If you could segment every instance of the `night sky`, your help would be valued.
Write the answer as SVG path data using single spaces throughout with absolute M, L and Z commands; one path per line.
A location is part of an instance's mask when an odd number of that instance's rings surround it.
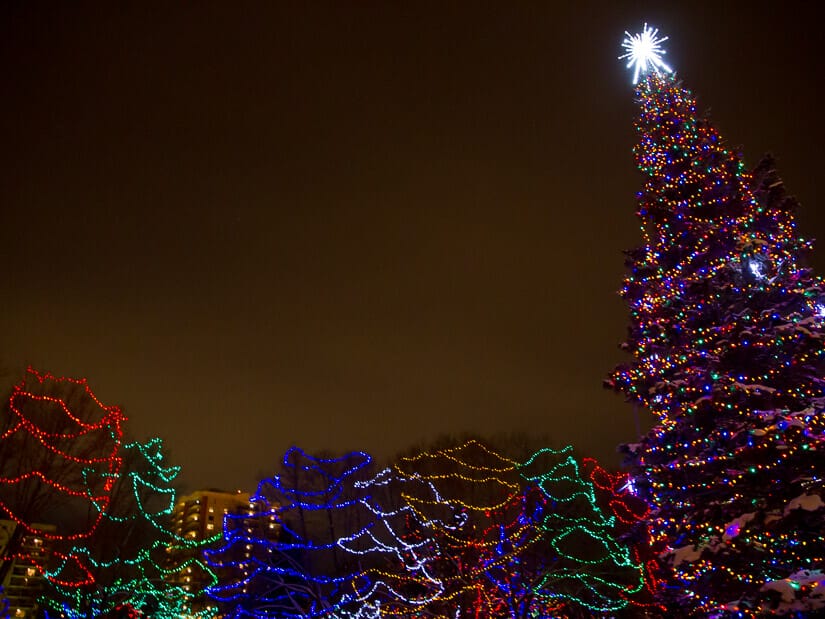
M 743 145 L 748 166 L 773 151 L 788 190 L 801 200 L 800 232 L 825 241 L 825 217 L 818 194 L 824 173 L 822 30 L 816 2 L 506 2 L 168 3 L 4 3 L 0 9 L 0 181 L 2 276 L 0 280 L 0 367 L 8 387 L 28 364 L 60 375 L 86 376 L 103 402 L 123 405 L 137 438 L 164 437 L 188 487 L 252 487 L 290 444 L 339 451 L 358 447 L 383 456 L 444 432 L 528 431 L 617 465 L 616 444 L 636 438 L 632 407 L 601 387 L 603 376 L 620 360 L 628 313 L 616 293 L 624 271 L 622 251 L 640 243 L 634 195 L 642 183 L 631 158 L 635 112 L 629 74 L 617 59 L 624 30 L 638 31 L 646 20 L 670 37 L 667 57 L 731 145 Z M 812 261 L 825 274 L 825 246 Z

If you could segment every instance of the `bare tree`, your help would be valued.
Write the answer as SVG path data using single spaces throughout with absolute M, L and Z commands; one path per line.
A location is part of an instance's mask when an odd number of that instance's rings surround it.
M 55 541 L 68 541 L 86 538 L 92 534 L 111 499 L 111 492 L 121 466 L 120 451 L 124 416 L 118 407 L 105 405 L 97 399 L 84 379 L 57 378 L 28 368 L 23 382 L 14 386 L 0 416 L 0 513 L 19 525 L 6 548 L 5 559 L 20 555 L 20 540 L 25 533 L 34 531 L 33 525 L 38 522 L 49 522 L 60 525 L 58 534 L 38 533 Z M 0 573 L 1 581 L 12 562 L 4 560 Z

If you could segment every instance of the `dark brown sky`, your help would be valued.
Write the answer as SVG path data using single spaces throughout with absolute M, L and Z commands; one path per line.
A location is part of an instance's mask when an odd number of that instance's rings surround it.
M 9 383 L 27 363 L 59 374 L 87 376 L 104 402 L 123 404 L 136 435 L 165 437 L 190 486 L 249 486 L 293 441 L 309 449 L 363 448 L 383 455 L 442 432 L 536 431 L 616 465 L 615 444 L 635 438 L 632 410 L 600 385 L 603 376 L 621 357 L 615 346 L 624 335 L 627 314 L 616 294 L 623 271 L 621 250 L 638 243 L 634 195 L 641 185 L 631 158 L 634 110 L 628 74 L 616 58 L 623 32 L 649 21 L 671 37 L 669 59 L 732 144 L 743 144 L 749 165 L 768 149 L 777 155 L 786 186 L 802 200 L 801 232 L 825 240 L 825 220 L 817 192 L 825 171 L 820 20 L 815 2 L 713 2 L 508 2 L 168 3 L 148 5 L 4 3 L 0 9 L 0 185 L 2 266 L 0 282 L 0 362 Z M 823 273 L 825 249 L 813 261 Z

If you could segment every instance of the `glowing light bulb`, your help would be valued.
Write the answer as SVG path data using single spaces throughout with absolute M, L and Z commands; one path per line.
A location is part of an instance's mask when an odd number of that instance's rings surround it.
M 637 490 L 635 484 L 635 480 L 629 476 L 626 482 L 620 487 L 620 491 L 626 491 L 632 495 L 636 496 Z
M 751 260 L 748 265 L 751 273 L 758 279 L 764 279 L 765 275 L 762 271 L 762 266 L 759 262 L 755 260 Z
M 617 58 L 621 59 L 627 59 L 627 68 L 634 68 L 633 84 L 637 84 L 640 76 L 652 71 L 671 73 L 672 69 L 663 62 L 662 57 L 666 52 L 661 45 L 668 37 L 658 38 L 658 29 L 650 27 L 645 23 L 643 31 L 637 35 L 632 35 L 626 31 L 622 46 L 627 51 Z

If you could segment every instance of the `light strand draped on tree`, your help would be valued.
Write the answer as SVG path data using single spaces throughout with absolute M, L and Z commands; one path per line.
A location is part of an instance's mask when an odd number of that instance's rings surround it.
M 0 581 L 4 578 L 14 559 L 28 564 L 55 583 L 67 586 L 79 586 L 91 583 L 93 578 L 87 566 L 77 557 L 61 551 L 58 546 L 82 543 L 94 535 L 102 519 L 102 512 L 109 506 L 113 487 L 122 465 L 121 451 L 125 418 L 118 406 L 106 406 L 94 395 L 85 379 L 60 378 L 28 368 L 24 380 L 14 387 L 0 420 L 0 514 L 16 523 L 15 530 L 5 549 L 4 561 L 0 565 Z M 39 548 L 34 552 L 27 552 L 23 543 L 25 535 L 48 539 L 48 553 Z M 37 522 L 52 522 L 60 525 L 56 532 L 38 529 Z M 48 570 L 52 563 L 58 563 L 66 569 L 60 575 Z M 93 512 L 92 519 L 82 516 Z
M 110 506 L 94 505 L 101 513 L 99 525 L 93 535 L 83 543 L 74 545 L 67 554 L 88 570 L 92 581 L 78 586 L 61 585 L 62 579 L 56 577 L 65 569 L 62 561 L 46 574 L 52 583 L 43 600 L 58 616 L 78 619 L 116 614 L 118 609 L 129 608 L 158 619 L 172 619 L 182 616 L 204 618 L 214 616 L 216 607 L 194 610 L 191 603 L 203 592 L 174 585 L 174 575 L 196 571 L 203 576 L 192 580 L 216 583 L 215 575 L 199 557 L 201 550 L 216 539 L 199 540 L 182 537 L 173 532 L 171 522 L 177 493 L 173 486 L 181 467 L 164 464 L 163 441 L 156 438 L 143 443 L 134 442 L 124 445 L 121 451 L 123 462 L 121 473 L 114 482 Z M 188 558 L 178 561 L 173 559 L 180 554 L 169 550 L 190 550 Z
M 622 294 L 631 311 L 631 323 L 625 347 L 634 359 L 616 368 L 607 384 L 655 415 L 655 426 L 636 444 L 626 446 L 636 492 L 652 506 L 647 521 L 652 544 L 660 556 L 661 595 L 674 614 L 749 616 L 811 611 L 825 607 L 825 512 L 822 451 L 825 447 L 825 288 L 801 260 L 812 244 L 798 235 L 794 219 L 795 201 L 787 196 L 769 158 L 748 174 L 739 153 L 728 148 L 706 116 L 698 114 L 694 97 L 668 69 L 648 60 L 660 54 L 650 46 L 656 32 L 646 27 L 647 38 L 625 40 L 632 67 L 643 65 L 635 96 L 641 110 L 636 126 L 638 142 L 633 152 L 645 183 L 637 199 L 644 244 L 629 252 Z
M 378 619 L 382 617 L 495 617 L 576 616 L 621 610 L 643 589 L 642 567 L 628 549 L 615 542 L 617 519 L 597 505 L 595 485 L 583 477 L 570 449 L 539 451 L 523 463 L 502 456 L 476 440 L 461 445 L 401 458 L 395 464 L 370 477 L 367 472 L 372 459 L 360 452 L 339 458 L 317 458 L 293 447 L 286 453 L 280 473 L 262 482 L 253 502 L 265 506 L 251 514 L 225 517 L 223 547 L 206 553 L 210 563 L 224 577 L 210 592 L 230 617 L 283 618 Z M 267 535 L 267 528 L 253 525 L 257 521 L 277 524 L 278 537 Z M 611 491 L 608 501 L 618 500 Z

